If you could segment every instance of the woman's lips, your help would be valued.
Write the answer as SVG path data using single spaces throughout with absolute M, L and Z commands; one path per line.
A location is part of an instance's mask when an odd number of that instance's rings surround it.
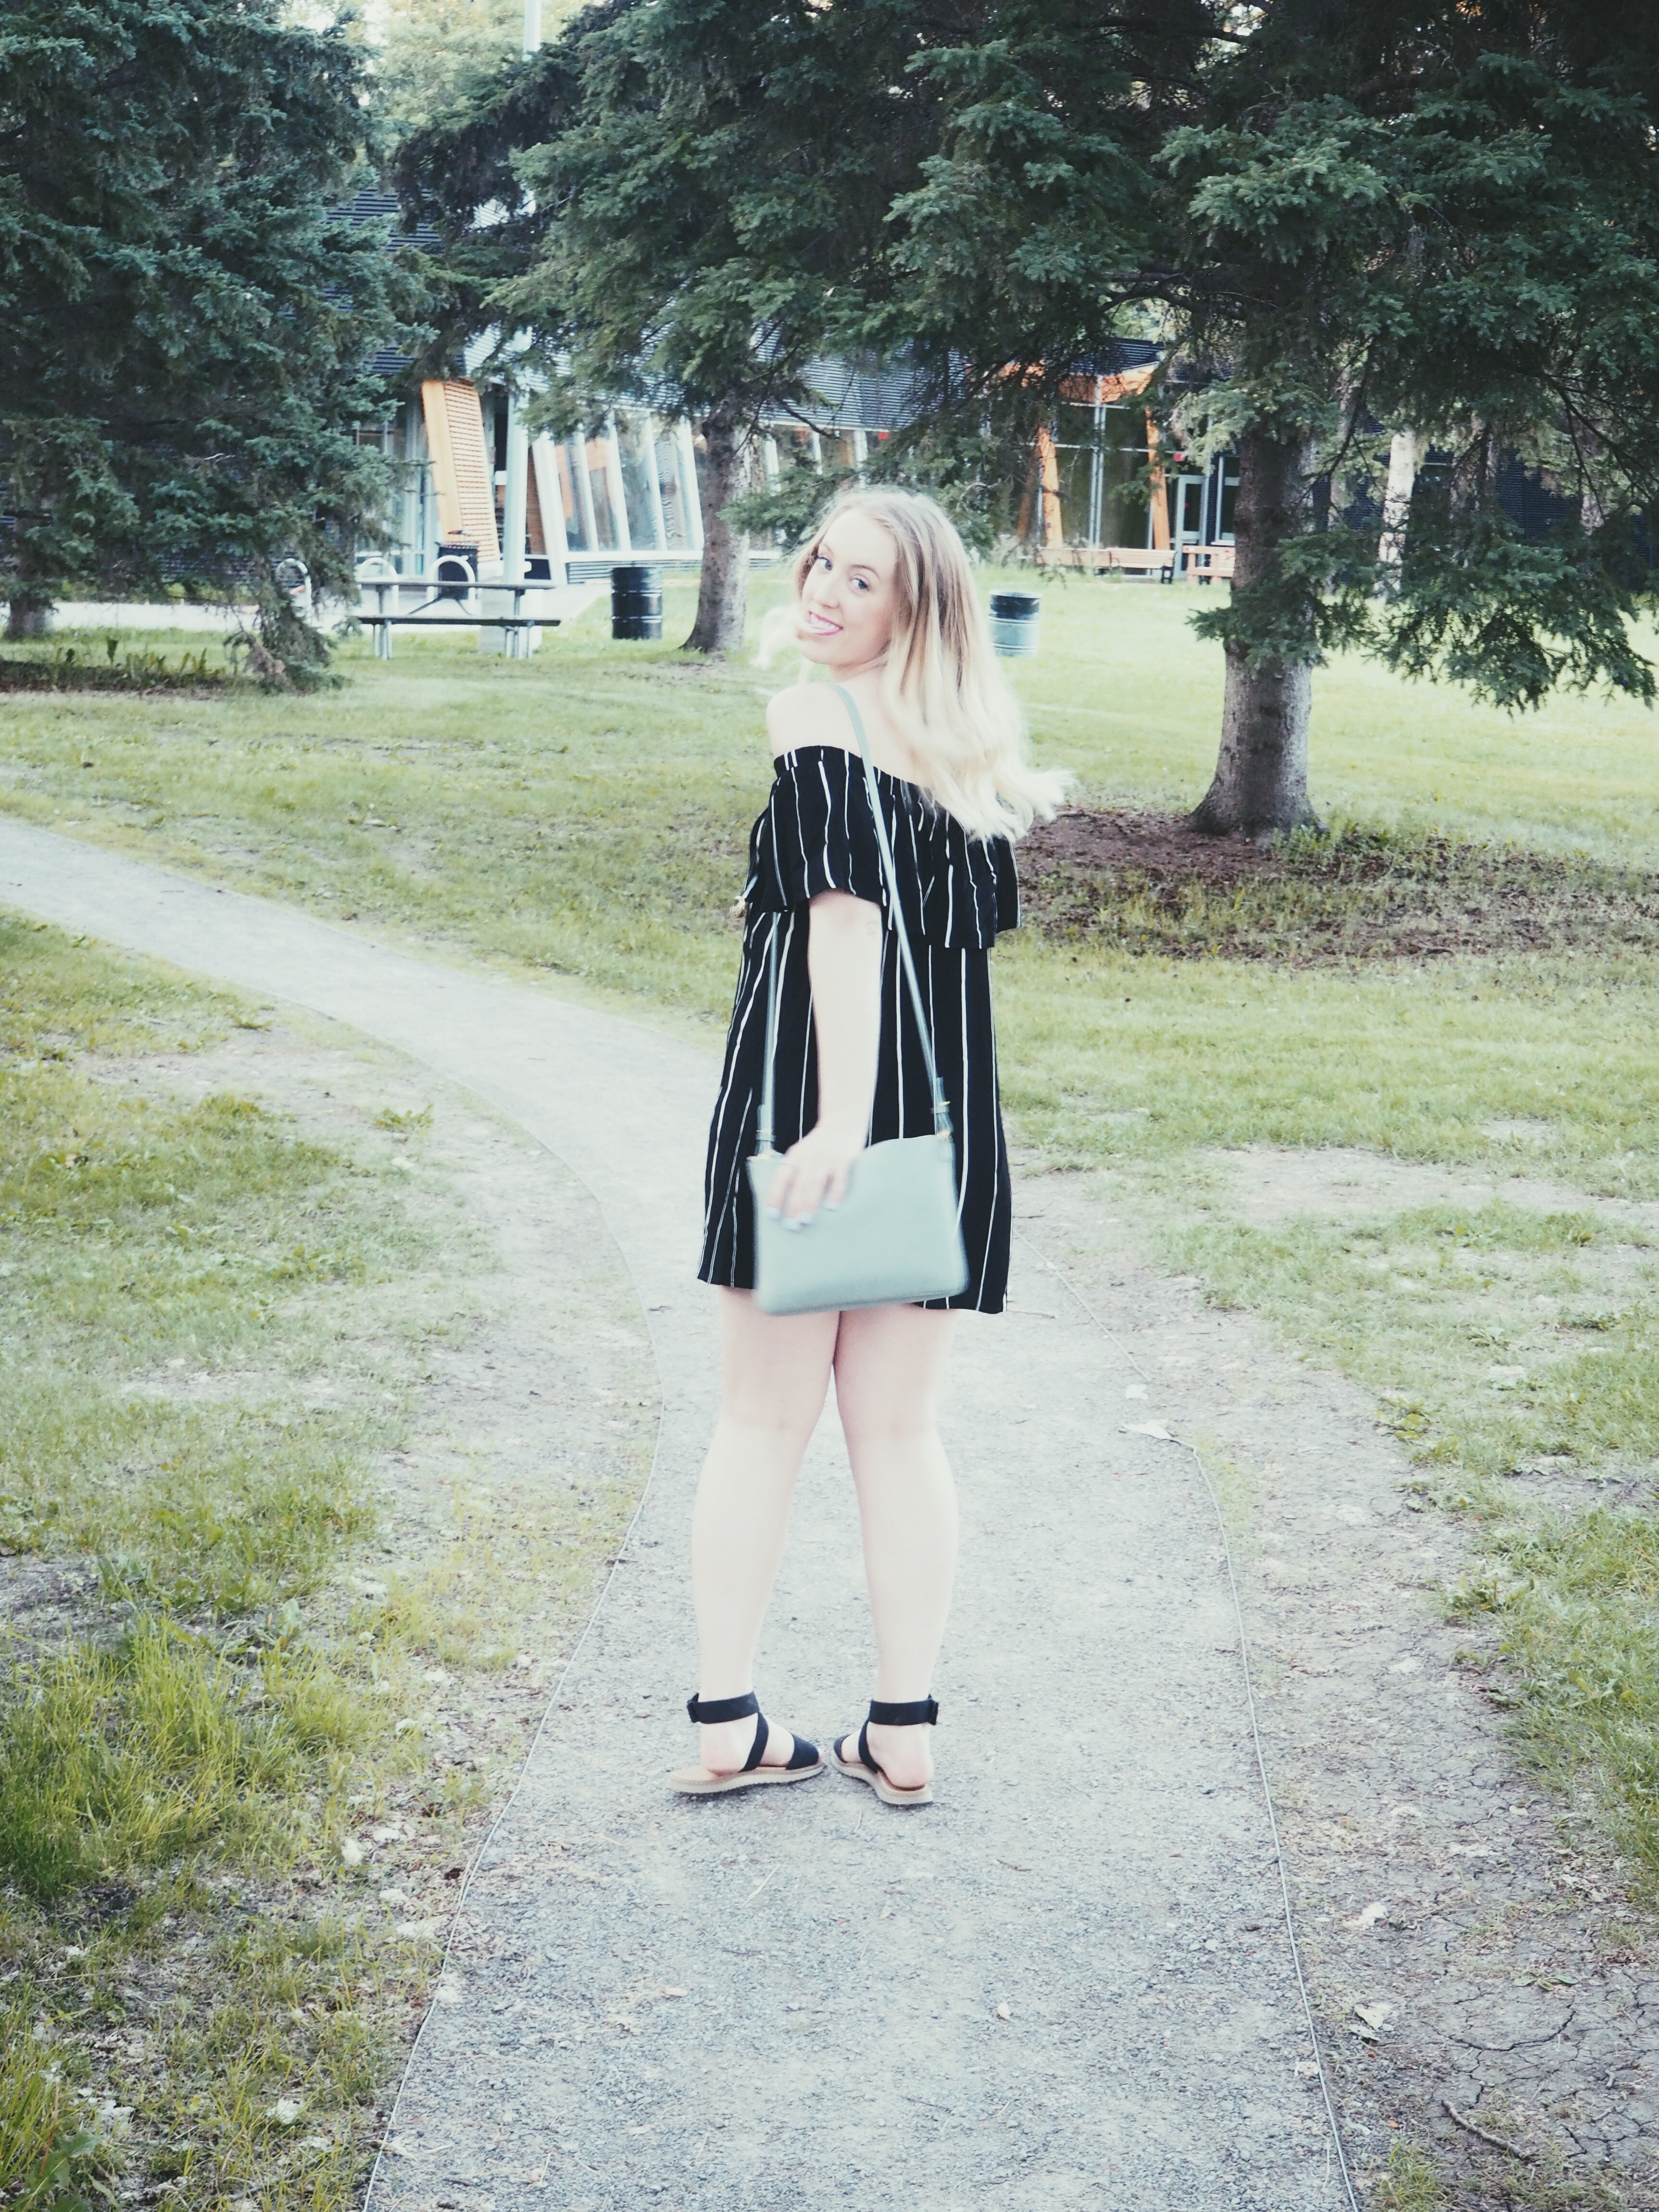
M 805 612 L 804 620 L 805 625 L 811 634 L 824 636 L 840 634 L 842 626 L 814 611 L 809 610 Z

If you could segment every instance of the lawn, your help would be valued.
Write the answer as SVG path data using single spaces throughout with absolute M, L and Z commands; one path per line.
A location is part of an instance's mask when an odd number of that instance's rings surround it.
M 1629 702 L 1565 697 L 1522 720 L 1345 660 L 1316 680 L 1314 801 L 1347 845 L 1304 840 L 1278 878 L 1165 915 L 1133 872 L 1107 878 L 999 950 L 997 980 L 1006 1100 L 1016 1135 L 1054 1162 L 1107 1170 L 1133 1197 L 1164 1257 L 1363 1382 L 1419 1463 L 1426 1496 L 1474 1521 L 1491 1566 L 1457 1601 L 1498 1613 L 1517 1743 L 1549 1775 L 1601 1808 L 1640 1882 L 1659 1885 L 1659 1676 L 1650 1485 L 1659 1443 L 1652 1201 L 1659 1198 L 1659 1001 L 1651 945 L 1659 847 L 1659 718 Z M 347 647 L 340 690 L 303 696 L 33 693 L 7 697 L 0 805 L 78 836 L 244 884 L 383 934 L 442 945 L 715 1037 L 730 994 L 745 835 L 768 782 L 760 702 L 787 672 L 690 665 L 672 646 L 612 646 L 597 609 L 524 665 L 401 634 L 390 666 Z M 1174 811 L 1200 797 L 1214 757 L 1221 658 L 1186 628 L 1203 594 L 1136 584 L 1046 580 L 1042 656 L 1015 669 L 1041 758 L 1072 768 L 1089 805 Z M 1352 1220 L 1312 1204 L 1263 1213 L 1255 1184 L 1337 1146 L 1418 1179 Z M 1413 899 L 1433 897 L 1435 929 L 1521 882 L 1523 928 L 1472 930 L 1478 951 L 1407 958 Z M 1456 1178 L 1523 1173 L 1522 1196 L 1459 1196 Z M 669 638 L 690 627 L 690 587 L 669 585 Z M 1534 1492 L 1510 1471 L 1544 1468 L 1551 1481 Z M 775 573 L 757 579 L 763 605 L 782 589 Z M 1365 933 L 1340 927 L 1368 900 Z
M 421 1154 L 430 1115 L 384 1109 L 350 1146 L 318 1141 L 287 1117 L 226 1089 L 188 1099 L 168 1075 L 264 1021 L 246 1006 L 0 914 L 0 2185 L 40 2211 L 71 2212 L 110 2197 L 201 2206 L 254 2195 L 264 2212 L 355 2203 L 433 1966 L 459 1867 L 517 1758 L 500 1737 L 459 1742 L 456 1699 L 489 1697 L 526 1638 L 526 1607 L 566 1646 L 634 1495 L 584 1497 L 550 1482 L 501 1520 L 458 1490 L 424 1559 L 388 1488 L 391 1453 L 407 1444 L 434 1348 L 465 1341 L 478 1322 L 467 1282 L 495 1264 Z

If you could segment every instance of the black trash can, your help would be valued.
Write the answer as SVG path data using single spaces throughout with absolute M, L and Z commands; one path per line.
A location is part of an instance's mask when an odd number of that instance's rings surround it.
M 1005 592 L 991 593 L 989 603 L 990 627 L 994 652 L 1000 657 L 1033 657 L 1039 649 L 1041 601 L 1036 594 Z
M 660 640 L 662 636 L 662 573 L 660 568 L 646 564 L 614 567 L 611 574 L 612 593 L 612 635 L 615 640 Z

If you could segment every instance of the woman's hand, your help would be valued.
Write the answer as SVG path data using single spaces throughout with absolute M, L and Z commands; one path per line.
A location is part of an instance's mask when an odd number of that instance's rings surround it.
M 835 1208 L 845 1199 L 852 1162 L 862 1148 L 861 1140 L 820 1122 L 780 1158 L 766 1200 L 766 1211 L 773 1218 L 781 1215 L 787 1228 L 806 1228 L 822 1207 Z

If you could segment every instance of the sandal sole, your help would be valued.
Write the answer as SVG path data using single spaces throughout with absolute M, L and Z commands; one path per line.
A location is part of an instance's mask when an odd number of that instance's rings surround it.
M 881 1802 L 898 1808 L 912 1807 L 934 1802 L 931 1781 L 913 1790 L 903 1790 L 892 1784 L 882 1772 L 872 1773 L 861 1762 L 848 1762 L 842 1759 L 838 1750 L 832 1750 L 830 1759 L 837 1771 L 871 1787 Z
M 671 1787 L 678 1794 L 702 1796 L 726 1794 L 754 1787 L 788 1784 L 811 1778 L 826 1771 L 826 1762 L 820 1758 L 816 1763 L 793 1769 L 786 1767 L 764 1767 L 715 1778 L 704 1778 L 694 1770 L 681 1770 L 670 1777 Z

